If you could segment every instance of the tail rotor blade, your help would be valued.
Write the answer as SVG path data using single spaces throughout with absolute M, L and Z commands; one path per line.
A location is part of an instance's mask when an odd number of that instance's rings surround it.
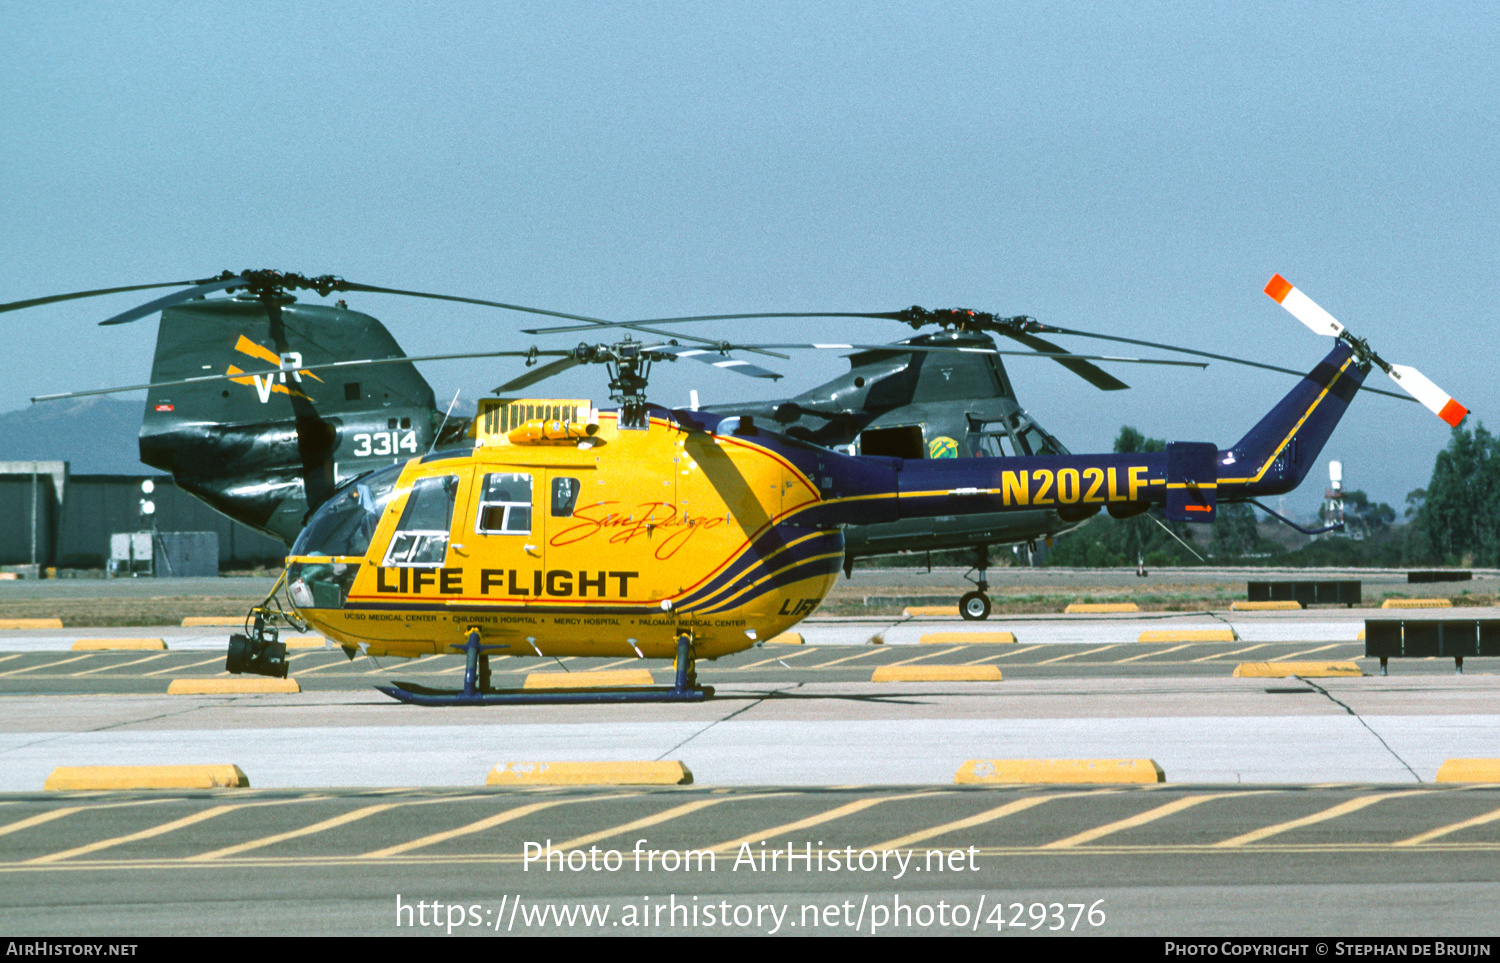
M 1280 304 L 1311 330 L 1318 334 L 1341 338 L 1353 347 L 1363 363 L 1373 362 L 1383 368 L 1401 389 L 1451 426 L 1457 427 L 1468 413 L 1467 409 L 1415 368 L 1387 363 L 1372 351 L 1364 340 L 1349 334 L 1344 326 L 1278 273 L 1266 284 L 1265 293 Z
M 1468 413 L 1468 409 L 1458 403 L 1442 389 L 1416 369 L 1409 366 L 1390 364 L 1388 374 L 1396 383 L 1419 402 L 1452 427 L 1457 427 Z
M 1344 326 L 1299 290 L 1292 285 L 1278 273 L 1274 275 L 1265 288 L 1265 293 L 1280 304 L 1307 327 L 1320 335 L 1336 337 L 1344 332 Z

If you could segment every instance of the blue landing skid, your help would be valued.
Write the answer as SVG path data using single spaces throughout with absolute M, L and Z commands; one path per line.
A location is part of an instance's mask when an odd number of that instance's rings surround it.
M 396 681 L 391 684 L 376 686 L 378 690 L 403 703 L 426 706 L 463 706 L 519 704 L 576 704 L 701 702 L 713 696 L 713 687 L 696 687 L 691 666 L 691 639 L 688 635 L 679 636 L 675 685 L 671 687 L 607 688 L 556 691 L 494 690 L 480 686 L 480 660 L 483 653 L 499 647 L 480 645 L 478 630 L 471 630 L 464 646 L 451 646 L 467 655 L 464 690 L 438 690 L 408 682 Z

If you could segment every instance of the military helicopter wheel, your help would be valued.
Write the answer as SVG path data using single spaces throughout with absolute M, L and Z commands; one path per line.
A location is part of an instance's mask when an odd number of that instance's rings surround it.
M 991 602 L 985 594 L 974 590 L 961 597 L 959 606 L 962 617 L 966 620 L 986 620 L 991 610 Z

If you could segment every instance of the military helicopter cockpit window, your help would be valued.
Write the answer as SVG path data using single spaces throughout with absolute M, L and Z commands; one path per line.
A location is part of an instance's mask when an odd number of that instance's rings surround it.
M 529 534 L 531 530 L 532 490 L 532 475 L 523 473 L 494 473 L 485 475 L 475 531 L 480 534 Z
M 326 555 L 331 556 L 363 556 L 367 551 L 381 516 L 396 490 L 396 483 L 405 464 L 398 464 L 360 477 L 341 489 L 315 513 L 296 541 L 291 551 L 292 556 Z
M 1069 453 L 1065 447 L 1053 437 L 1027 418 L 1023 418 L 1016 425 L 1016 435 L 1022 448 L 1030 455 L 1060 455 Z
M 1013 457 L 1017 450 L 1016 443 L 1005 424 L 998 422 L 977 423 L 971 420 L 967 440 L 970 452 L 974 457 Z
M 442 566 L 446 559 L 449 533 L 458 485 L 458 476 L 446 475 L 418 479 L 414 484 L 392 540 L 384 564 L 388 566 Z
M 568 477 L 557 477 L 552 480 L 551 517 L 571 517 L 581 489 L 580 479 Z

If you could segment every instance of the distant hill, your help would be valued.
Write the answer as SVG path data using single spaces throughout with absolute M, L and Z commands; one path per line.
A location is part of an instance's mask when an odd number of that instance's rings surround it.
M 144 401 L 126 401 L 99 397 L 36 404 L 0 415 L 0 461 L 23 460 L 66 460 L 72 474 L 155 474 L 160 473 L 139 461 L 138 436 L 143 416 Z

